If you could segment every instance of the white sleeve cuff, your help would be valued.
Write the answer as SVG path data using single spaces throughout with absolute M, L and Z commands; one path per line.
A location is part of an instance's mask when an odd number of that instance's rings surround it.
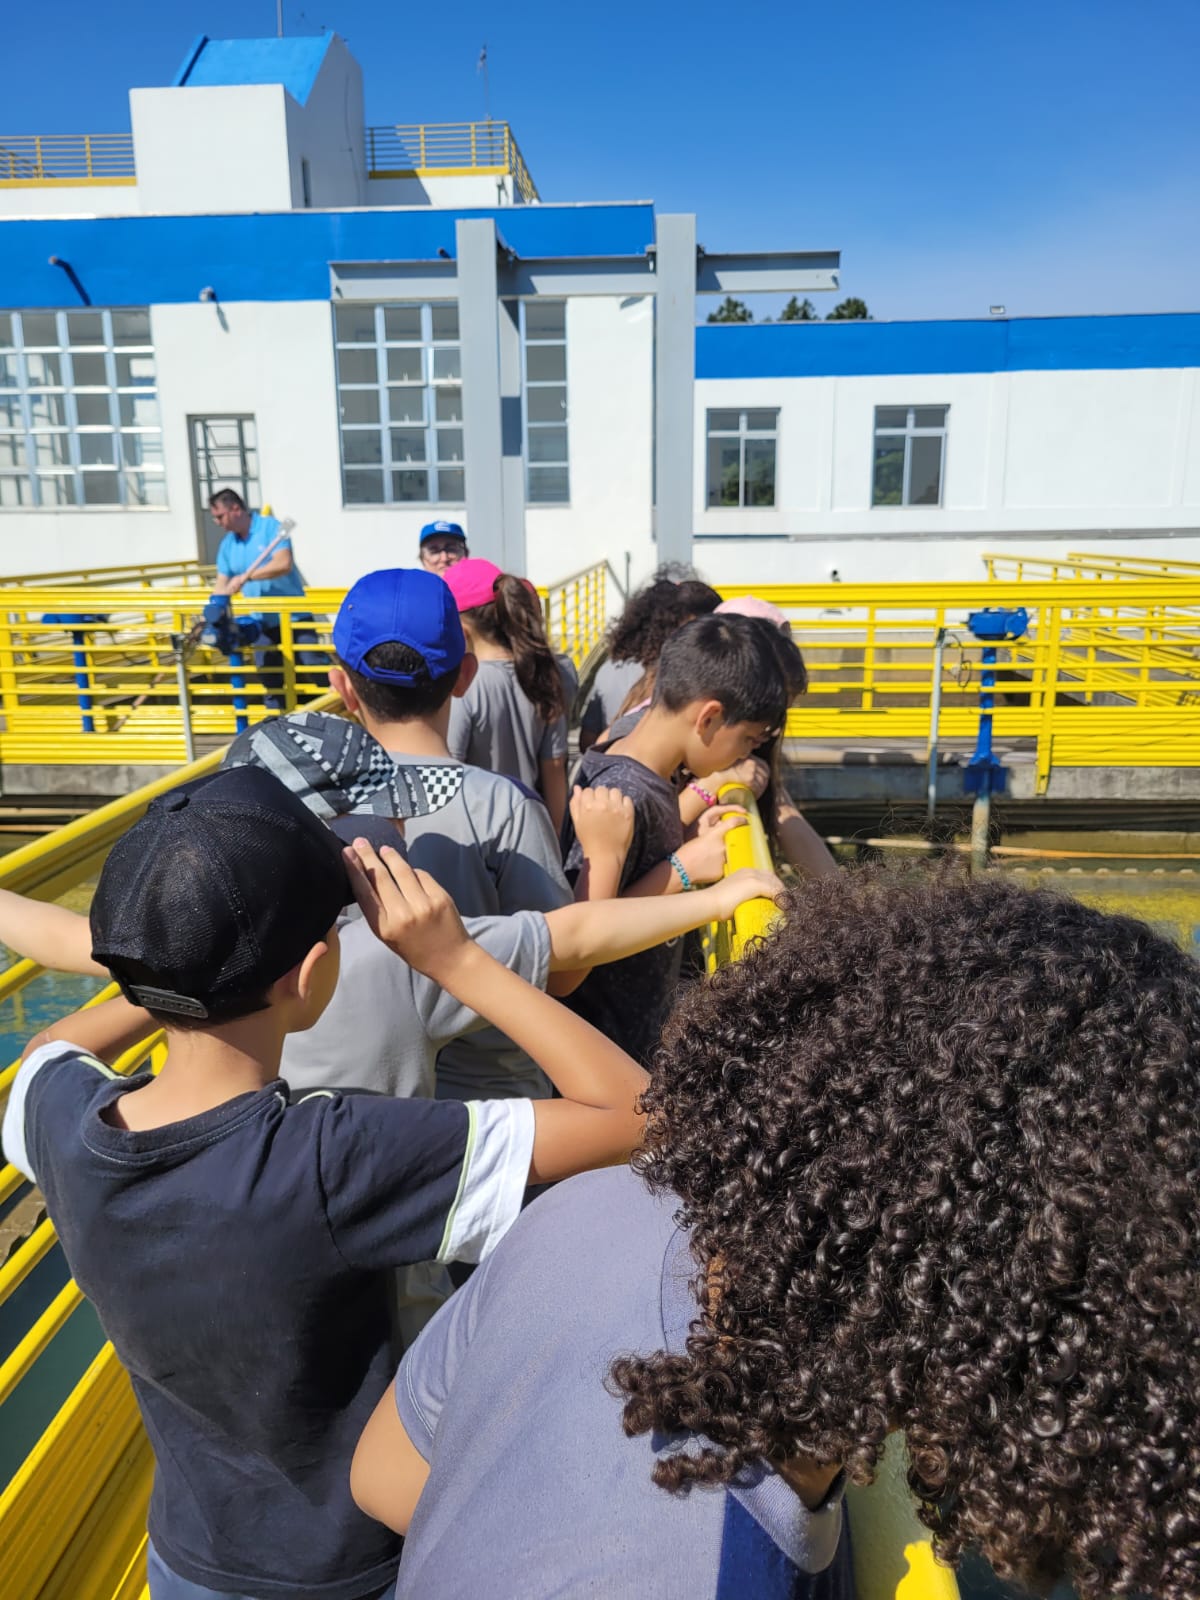
M 485 1259 L 519 1216 L 533 1153 L 534 1109 L 528 1099 L 500 1099 L 467 1102 L 471 1130 L 458 1193 L 447 1224 L 438 1261 L 478 1262 Z
M 65 1041 L 52 1041 L 35 1051 L 21 1063 L 11 1088 L 3 1119 L 2 1144 L 4 1157 L 30 1181 L 37 1182 L 27 1147 L 26 1106 L 29 1089 L 35 1076 L 46 1066 L 64 1056 L 78 1057 L 81 1053 L 78 1048 Z

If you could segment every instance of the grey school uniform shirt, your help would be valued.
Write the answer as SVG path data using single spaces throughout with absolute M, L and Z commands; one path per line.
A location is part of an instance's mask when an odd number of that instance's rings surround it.
M 464 767 L 462 787 L 447 805 L 431 816 L 407 820 L 405 829 L 410 864 L 430 873 L 450 894 L 463 917 L 503 917 L 522 912 L 547 912 L 570 903 L 573 897 L 562 868 L 558 844 L 544 804 L 512 779 L 468 765 Z M 545 1097 L 551 1091 L 545 1075 L 499 1031 L 489 1026 L 448 1044 L 437 1059 L 438 1096 L 457 1099 L 480 1099 L 518 1096 Z M 538 919 L 546 935 L 545 966 L 537 986 L 544 988 L 549 960 L 549 934 L 543 918 Z M 393 746 L 388 750 L 399 762 L 418 758 Z M 421 755 L 423 766 L 438 764 Z
M 650 1473 L 658 1456 L 698 1445 L 694 1434 L 625 1436 L 621 1423 L 622 1402 L 605 1388 L 610 1363 L 623 1353 L 683 1352 L 690 1324 L 699 1316 L 692 1285 L 697 1272 L 686 1234 L 674 1224 L 675 1198 L 653 1196 L 627 1167 L 573 1177 L 537 1200 L 404 1356 L 394 1390 L 400 1421 L 431 1469 L 404 1545 L 396 1600 L 539 1600 L 586 1595 L 686 1600 L 853 1600 L 839 1482 L 819 1510 L 810 1511 L 775 1472 L 760 1467 L 731 1488 L 697 1488 L 677 1497 L 653 1485 Z
M 615 662 L 606 659 L 598 668 L 580 719 L 580 730 L 598 736 L 610 726 L 629 692 L 644 674 L 645 668 L 637 661 Z
M 452 701 L 447 743 L 452 757 L 482 768 L 518 779 L 533 791 L 538 788 L 541 761 L 565 757 L 567 750 L 567 722 L 565 714 L 547 724 L 521 689 L 513 662 L 482 659 L 475 678 L 465 696 Z

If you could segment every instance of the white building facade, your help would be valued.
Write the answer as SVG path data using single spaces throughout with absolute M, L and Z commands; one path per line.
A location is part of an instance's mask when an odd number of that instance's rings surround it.
M 694 217 L 664 217 L 651 205 L 543 204 L 505 123 L 365 129 L 360 69 L 338 38 L 196 42 L 173 85 L 130 92 L 132 135 L 71 142 L 0 137 L 0 572 L 7 575 L 212 555 L 207 494 L 226 483 L 296 519 L 298 559 L 310 583 L 345 584 L 372 567 L 412 563 L 420 525 L 439 516 L 466 523 L 473 551 L 547 582 L 606 558 L 637 581 L 663 559 L 691 560 L 714 582 L 974 578 L 988 547 L 1058 555 L 1080 547 L 1200 560 L 1200 315 L 914 323 L 695 325 L 705 293 L 837 290 L 837 252 L 716 256 L 697 250 Z

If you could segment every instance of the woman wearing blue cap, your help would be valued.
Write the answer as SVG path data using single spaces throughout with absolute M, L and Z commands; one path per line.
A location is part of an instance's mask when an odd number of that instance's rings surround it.
M 460 524 L 445 520 L 437 520 L 425 525 L 421 531 L 419 543 L 419 554 L 421 566 L 441 576 L 451 567 L 466 558 L 469 553 L 465 532 Z

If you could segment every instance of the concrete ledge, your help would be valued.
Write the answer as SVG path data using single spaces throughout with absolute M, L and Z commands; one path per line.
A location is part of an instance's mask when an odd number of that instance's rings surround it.
M 179 764 L 82 764 L 47 765 L 27 763 L 5 764 L 0 767 L 0 793 L 7 797 L 55 795 L 59 796 L 113 798 L 126 795 L 138 788 L 178 770 Z

